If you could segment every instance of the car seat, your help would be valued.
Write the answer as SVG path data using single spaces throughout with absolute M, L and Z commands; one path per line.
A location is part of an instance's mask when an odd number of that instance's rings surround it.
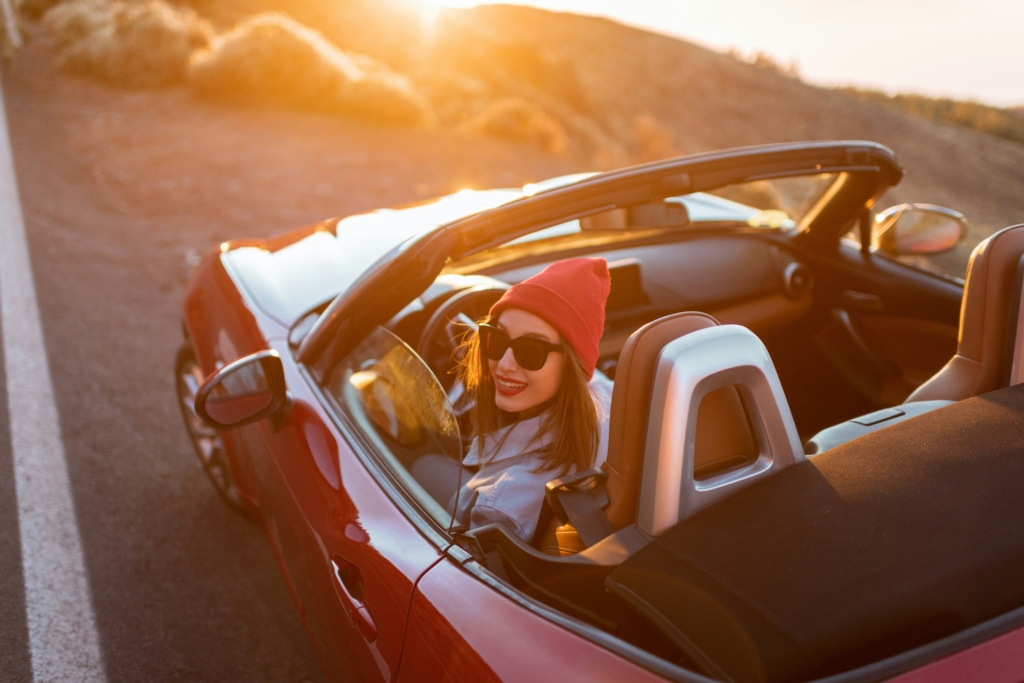
M 805 450 L 808 455 L 814 455 L 869 433 L 952 403 L 1024 381 L 1024 318 L 1021 314 L 1021 284 L 1024 277 L 1024 225 L 1016 225 L 996 233 L 977 245 L 969 261 L 961 310 L 957 352 L 941 370 L 917 388 L 902 405 L 881 410 L 822 430 L 807 442 Z
M 608 456 L 603 468 L 608 474 L 606 489 L 610 502 L 605 514 L 614 532 L 637 523 L 646 461 L 650 469 L 649 445 L 651 422 L 660 410 L 666 419 L 684 420 L 686 416 L 673 413 L 688 409 L 690 405 L 676 405 L 655 391 L 661 361 L 670 344 L 688 335 L 713 328 L 721 328 L 723 340 L 727 330 L 741 331 L 763 349 L 752 333 L 736 326 L 720 327 L 713 317 L 702 313 L 688 312 L 663 317 L 641 328 L 630 337 L 620 355 L 610 413 Z M 705 481 L 754 463 L 765 451 L 765 425 L 780 425 L 773 437 L 785 442 L 785 457 L 767 460 L 772 468 L 802 455 L 790 415 L 779 385 L 768 401 L 762 397 L 742 399 L 740 385 L 747 381 L 741 378 L 703 394 L 698 390 L 692 395 L 699 400 L 693 433 L 692 478 Z M 585 547 L 572 526 L 556 519 L 550 523 L 538 547 L 547 553 L 564 555 L 579 552 Z M 741 358 L 734 364 L 725 357 L 722 366 L 734 369 L 747 367 Z M 768 413 L 774 410 L 771 416 L 757 414 L 758 409 Z M 763 468 L 755 476 L 769 473 Z M 648 490 L 652 475 L 648 473 Z M 774 378 L 774 367 L 768 371 Z
M 1019 369 L 1021 353 L 1024 349 L 1024 337 L 1020 329 L 1020 283 L 1024 269 L 1021 262 L 1024 255 L 1024 225 L 1016 225 L 996 233 L 980 243 L 972 253 L 968 267 L 961 310 L 959 336 L 957 352 L 939 372 L 916 389 L 905 402 L 936 400 L 958 401 L 1020 382 L 1010 382 L 1015 358 Z

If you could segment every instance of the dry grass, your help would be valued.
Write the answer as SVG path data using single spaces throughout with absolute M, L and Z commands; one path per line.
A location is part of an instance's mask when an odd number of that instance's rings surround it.
M 556 154 L 565 154 L 568 146 L 566 132 L 561 123 L 534 103 L 521 98 L 506 98 L 493 103 L 465 125 L 467 131 L 526 142 Z
M 649 114 L 634 116 L 633 123 L 633 130 L 634 148 L 633 159 L 634 163 L 641 163 L 674 157 L 680 154 L 675 143 L 674 134 Z
M 1019 110 L 998 108 L 971 101 L 960 101 L 943 98 L 933 98 L 912 94 L 899 94 L 891 96 L 881 92 L 844 87 L 843 91 L 859 99 L 892 105 L 914 116 L 943 123 L 962 126 L 1012 141 L 1024 144 L 1024 123 Z
M 107 0 L 75 0 L 71 2 L 60 3 L 45 13 L 44 24 L 51 36 L 63 63 L 67 50 L 76 51 L 78 46 L 90 40 L 94 34 L 104 31 L 112 21 L 114 5 Z
M 41 17 L 46 12 L 53 7 L 61 2 L 61 0 L 17 0 L 15 5 L 21 14 L 26 17 L 34 19 Z
M 433 115 L 429 102 L 416 91 L 406 76 L 394 72 L 383 63 L 369 57 L 344 52 L 314 31 L 280 14 L 265 13 L 243 22 L 230 31 L 216 38 L 207 50 L 198 53 L 193 57 L 189 71 L 190 81 L 196 92 L 208 97 L 251 104 L 268 104 L 319 111 L 338 112 L 382 122 L 415 125 L 431 123 Z
M 138 88 L 159 86 L 183 80 L 192 51 L 208 45 L 213 35 L 212 27 L 189 9 L 179 9 L 161 0 L 146 0 L 142 2 L 123 2 L 107 0 L 73 0 L 59 4 L 47 11 L 42 20 L 54 39 L 62 67 L 73 72 L 92 75 L 125 87 Z

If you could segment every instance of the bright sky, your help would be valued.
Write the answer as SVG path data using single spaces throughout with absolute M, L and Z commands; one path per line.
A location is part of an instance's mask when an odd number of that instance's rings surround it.
M 761 49 L 783 64 L 796 60 L 804 80 L 825 85 L 849 84 L 885 90 L 974 99 L 999 106 L 1024 105 L 1024 0 L 859 0 L 855 2 L 833 2 L 829 0 L 502 0 L 511 4 L 527 4 L 559 11 L 606 16 L 628 24 L 685 38 L 722 51 L 735 47 L 744 55 Z M 424 0 L 436 4 L 459 7 L 493 3 L 497 0 Z

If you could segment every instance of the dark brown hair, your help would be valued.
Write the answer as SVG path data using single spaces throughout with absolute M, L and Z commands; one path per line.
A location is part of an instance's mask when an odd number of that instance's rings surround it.
M 574 464 L 578 471 L 592 467 L 599 442 L 599 423 L 596 406 L 592 396 L 583 362 L 569 345 L 564 344 L 566 361 L 560 386 L 554 397 L 548 401 L 547 408 L 550 412 L 541 427 L 541 434 L 553 430 L 556 436 L 542 464 L 536 471 L 560 470 L 560 475 L 567 474 Z M 495 385 L 486 359 L 481 350 L 478 332 L 468 334 L 460 346 L 457 356 L 459 360 L 458 375 L 475 400 L 472 416 L 473 437 L 482 437 L 504 426 L 504 414 L 495 403 Z M 485 316 L 480 322 L 497 324 Z

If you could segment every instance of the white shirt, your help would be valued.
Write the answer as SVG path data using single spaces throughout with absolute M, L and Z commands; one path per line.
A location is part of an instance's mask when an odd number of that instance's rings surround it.
M 556 439 L 553 431 L 541 434 L 542 423 L 549 416 L 546 412 L 535 417 L 519 421 L 485 436 L 482 450 L 479 436 L 474 440 L 463 462 L 464 466 L 480 468 L 458 493 L 456 521 L 459 526 L 475 528 L 500 522 L 522 539 L 529 542 L 535 534 L 548 482 L 562 475 L 558 470 L 535 471 L 544 463 L 545 450 Z M 600 467 L 607 457 L 608 426 L 613 382 L 596 370 L 589 386 L 598 411 L 599 425 L 599 443 L 593 467 Z M 488 454 L 487 463 L 481 462 L 482 454 Z M 568 473 L 577 471 L 574 465 Z

